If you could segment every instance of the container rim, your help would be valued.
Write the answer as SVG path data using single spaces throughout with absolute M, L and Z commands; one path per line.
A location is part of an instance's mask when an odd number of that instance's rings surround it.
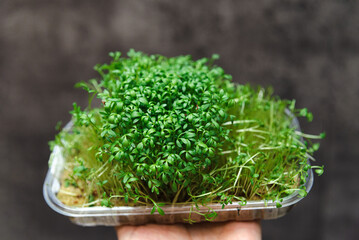
M 63 215 L 70 217 L 84 217 L 107 216 L 151 215 L 152 207 L 151 205 L 145 206 L 138 206 L 134 207 L 128 206 L 117 206 L 112 208 L 99 206 L 93 207 L 71 207 L 64 204 L 57 198 L 55 192 L 51 191 L 53 179 L 53 174 L 49 171 L 47 174 L 45 182 L 43 186 L 43 194 L 46 202 L 53 210 Z M 199 212 L 207 212 L 210 208 L 217 212 L 221 212 L 237 210 L 273 209 L 276 209 L 276 201 L 270 200 L 255 200 L 251 201 L 248 201 L 244 206 L 242 202 L 237 201 L 227 205 L 222 209 L 222 205 L 218 203 L 207 204 L 207 207 L 200 206 Z M 177 203 L 173 205 L 166 205 L 161 207 L 164 211 L 172 214 L 179 213 L 190 213 L 193 206 L 192 204 L 183 204 Z M 281 204 L 281 208 L 292 206 L 305 197 L 300 196 L 298 190 L 284 198 Z M 312 170 L 309 170 L 307 180 L 305 186 L 308 194 L 313 184 L 313 174 Z M 158 211 L 152 214 L 158 214 Z

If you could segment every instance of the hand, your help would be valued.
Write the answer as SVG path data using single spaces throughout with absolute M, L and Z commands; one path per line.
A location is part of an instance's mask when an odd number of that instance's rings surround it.
M 183 240 L 212 239 L 217 239 L 221 240 L 234 239 L 253 240 L 261 239 L 261 229 L 259 221 L 255 222 L 236 222 L 214 223 L 184 224 L 166 225 L 150 224 L 139 226 L 124 226 L 116 227 L 117 236 L 119 240 L 146 240 L 167 240 L 169 239 L 174 240 L 179 239 Z

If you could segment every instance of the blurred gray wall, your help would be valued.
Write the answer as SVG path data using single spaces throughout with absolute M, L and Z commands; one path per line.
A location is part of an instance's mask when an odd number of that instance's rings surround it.
M 310 133 L 326 132 L 327 136 L 316 156 L 318 164 L 326 166 L 324 176 L 315 179 L 314 187 L 308 196 L 286 216 L 280 219 L 262 222 L 264 239 L 355 239 L 359 234 L 358 184 L 359 154 L 359 1 L 342 0 L 316 1 L 277 0 L 249 1 L 173 1 L 157 0 L 135 1 L 95 1 L 65 0 L 59 1 L 37 0 L 0 0 L 0 233 L 1 239 L 115 239 L 114 229 L 105 227 L 87 228 L 75 226 L 64 217 L 52 211 L 45 203 L 42 196 L 42 184 L 46 173 L 49 154 L 47 142 L 54 137 L 56 121 L 68 122 L 72 102 L 86 103 L 86 97 L 82 91 L 72 88 L 76 82 L 98 76 L 92 69 L 95 64 L 109 61 L 108 52 L 116 50 L 127 52 L 130 47 L 149 53 L 156 53 L 172 56 L 191 53 L 195 58 L 208 57 L 215 53 L 221 54 L 221 58 L 218 63 L 239 83 L 248 83 L 274 87 L 276 94 L 284 98 L 297 99 L 298 107 L 307 107 L 315 114 L 314 122 L 310 124 L 302 123 L 303 131 Z

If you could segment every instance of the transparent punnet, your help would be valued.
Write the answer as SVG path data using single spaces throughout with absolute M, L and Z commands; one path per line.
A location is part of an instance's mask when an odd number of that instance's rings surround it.
M 303 198 L 297 190 L 281 200 L 281 207 L 277 207 L 277 203 L 272 200 L 262 200 L 248 201 L 244 204 L 241 202 L 234 202 L 225 206 L 223 209 L 220 203 L 209 204 L 205 207 L 201 206 L 195 212 L 193 204 L 184 204 L 178 203 L 171 205 L 166 205 L 162 207 L 166 215 L 161 215 L 157 212 L 151 213 L 153 205 L 132 207 L 128 206 L 102 207 L 104 206 L 84 207 L 71 207 L 64 204 L 57 198 L 57 194 L 60 189 L 61 183 L 61 178 L 64 168 L 65 161 L 59 146 L 56 145 L 50 157 L 50 165 L 43 187 L 43 191 L 44 197 L 48 205 L 55 211 L 70 218 L 73 223 L 84 226 L 94 226 L 103 225 L 107 226 L 130 225 L 139 225 L 149 223 L 171 224 L 176 223 L 186 223 L 189 216 L 193 222 L 203 222 L 208 220 L 201 214 L 208 213 L 209 209 L 219 214 L 211 222 L 220 222 L 233 220 L 238 221 L 247 221 L 259 219 L 275 219 L 283 216 L 299 201 Z M 307 192 L 310 192 L 313 182 L 313 173 L 309 168 L 307 180 L 304 185 Z M 293 126 L 300 130 L 298 120 L 293 118 Z M 65 128 L 71 129 L 71 121 Z M 287 114 L 291 115 L 287 109 Z

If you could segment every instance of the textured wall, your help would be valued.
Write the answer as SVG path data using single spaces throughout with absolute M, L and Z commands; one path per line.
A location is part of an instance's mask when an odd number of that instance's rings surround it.
M 42 185 L 46 172 L 49 153 L 47 142 L 54 137 L 56 121 L 68 121 L 72 101 L 86 103 L 86 97 L 81 91 L 73 88 L 74 83 L 97 76 L 91 68 L 97 63 L 108 61 L 107 52 L 115 50 L 126 52 L 130 48 L 147 52 L 168 55 L 191 54 L 196 58 L 209 56 L 213 53 L 218 53 L 222 56 L 218 63 L 239 82 L 274 86 L 276 94 L 284 98 L 297 99 L 298 107 L 308 107 L 315 116 L 314 123 L 302 125 L 304 132 L 315 133 L 326 131 L 327 137 L 316 155 L 319 164 L 326 164 L 325 176 L 316 179 L 312 192 L 285 217 L 278 220 L 262 222 L 264 239 L 354 239 L 359 233 L 358 183 L 359 129 L 359 3 L 355 1 L 332 0 L 328 1 L 281 1 L 277 0 L 249 1 L 170 1 L 158 0 L 136 1 L 96 1 L 0 0 L 0 7 L 0 174 L 0 234 L 2 239 L 116 239 L 112 228 L 84 228 L 73 225 L 66 218 L 55 213 L 47 207 L 42 196 Z

